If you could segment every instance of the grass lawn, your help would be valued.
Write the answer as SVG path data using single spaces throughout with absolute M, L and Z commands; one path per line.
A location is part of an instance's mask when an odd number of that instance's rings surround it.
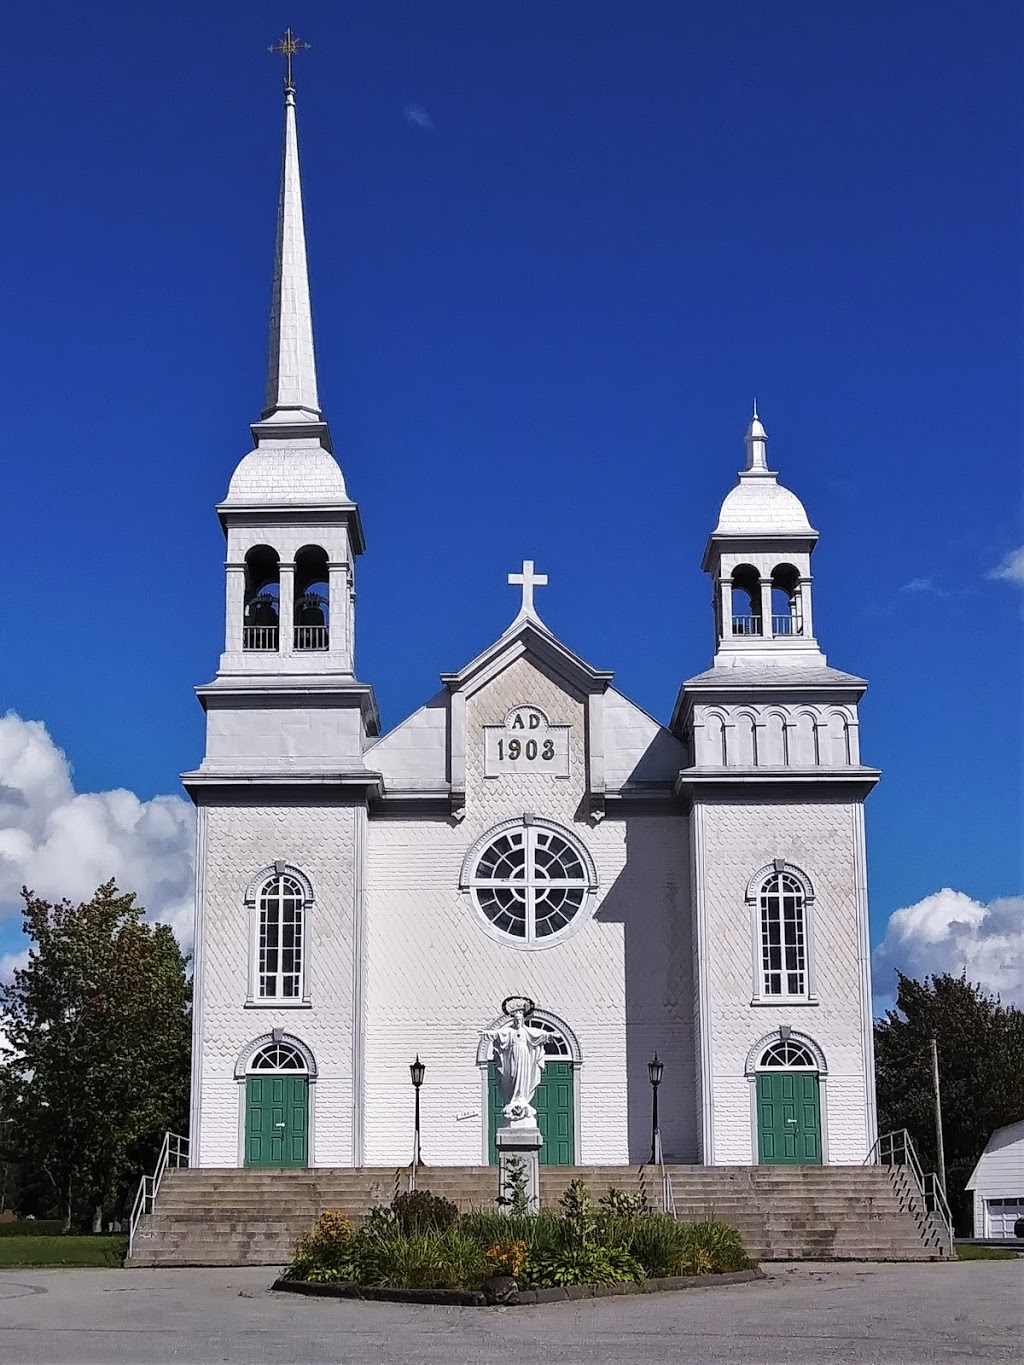
M 993 1247 L 974 1245 L 961 1245 L 956 1247 L 956 1255 L 959 1260 L 993 1260 L 1014 1259 L 1024 1254 L 1011 1250 Z
M 0 1238 L 0 1267 L 51 1266 L 119 1267 L 123 1264 L 127 1239 L 122 1235 L 69 1235 L 44 1237 L 30 1236 L 10 1236 Z

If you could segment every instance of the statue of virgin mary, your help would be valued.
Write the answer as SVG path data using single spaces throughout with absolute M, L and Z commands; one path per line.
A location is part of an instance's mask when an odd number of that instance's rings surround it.
M 507 1121 L 534 1121 L 537 1113 L 531 1102 L 541 1078 L 545 1060 L 545 1039 L 543 1034 L 527 1027 L 522 1009 L 513 1012 L 511 1024 L 482 1034 L 492 1043 L 492 1055 L 496 1062 L 499 1088 L 504 1102 L 503 1115 Z

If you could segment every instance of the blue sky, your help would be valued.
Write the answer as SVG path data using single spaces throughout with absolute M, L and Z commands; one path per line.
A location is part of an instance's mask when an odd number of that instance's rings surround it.
M 390 728 L 505 626 L 516 604 L 504 575 L 528 555 L 551 577 L 538 602 L 550 627 L 656 717 L 667 720 L 680 680 L 708 666 L 714 639 L 700 552 L 737 469 L 753 395 L 769 429 L 771 459 L 823 535 L 815 560 L 815 624 L 831 663 L 871 679 L 862 714 L 863 755 L 886 774 L 868 807 L 874 937 L 894 910 L 951 886 L 980 904 L 1021 894 L 1020 584 L 988 577 L 1021 544 L 1023 11 L 1013 3 L 642 3 L 267 3 L 84 6 L 43 0 L 22 13 L 2 90 L 9 208 L 0 221 L 4 269 L 6 458 L 2 510 L 7 583 L 0 708 L 43 723 L 70 760 L 77 791 L 169 794 L 201 754 L 201 713 L 190 688 L 212 677 L 222 636 L 223 540 L 214 512 L 261 405 L 279 155 L 281 71 L 266 50 L 289 22 L 314 47 L 297 61 L 300 132 L 321 396 L 369 544 L 359 568 L 358 661 Z M 15 946 L 16 919 L 0 923 L 0 948 Z

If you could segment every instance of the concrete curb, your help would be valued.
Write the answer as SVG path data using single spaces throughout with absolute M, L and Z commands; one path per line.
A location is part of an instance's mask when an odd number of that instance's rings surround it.
M 427 1290 L 409 1290 L 366 1287 L 350 1282 L 328 1284 L 278 1279 L 270 1286 L 272 1291 L 295 1293 L 309 1296 L 374 1301 L 474 1307 L 499 1306 L 518 1306 L 690 1289 L 710 1289 L 767 1279 L 761 1268 L 743 1271 L 699 1276 L 678 1276 L 648 1279 L 640 1283 L 628 1282 L 611 1285 L 592 1284 L 519 1291 L 516 1302 L 505 1305 L 489 1305 L 483 1291 Z

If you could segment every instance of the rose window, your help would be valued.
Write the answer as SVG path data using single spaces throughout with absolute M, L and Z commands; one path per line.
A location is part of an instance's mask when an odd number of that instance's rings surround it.
M 535 823 L 521 823 L 502 831 L 487 841 L 473 863 L 468 883 L 478 908 L 496 930 L 524 943 L 535 943 L 553 937 L 567 928 L 583 910 L 595 883 L 589 860 L 579 847 L 561 832 Z

